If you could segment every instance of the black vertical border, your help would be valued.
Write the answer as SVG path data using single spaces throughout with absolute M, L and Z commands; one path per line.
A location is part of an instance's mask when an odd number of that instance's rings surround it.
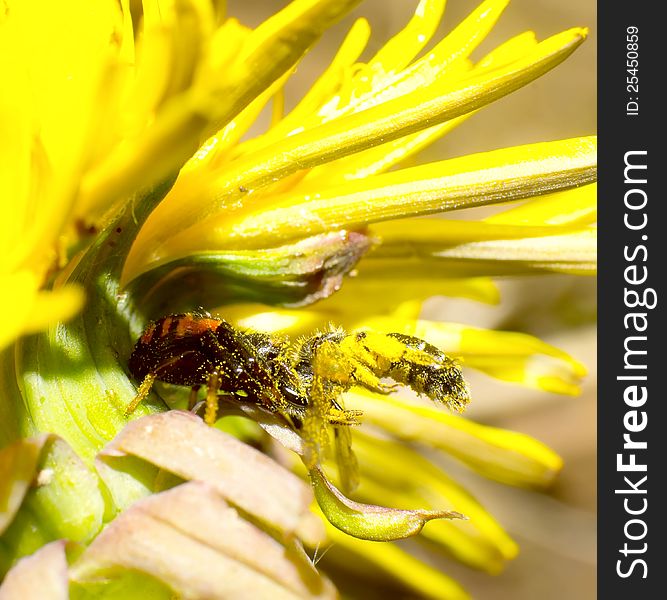
M 598 484 L 598 599 L 637 599 L 667 597 L 661 580 L 667 558 L 667 550 L 662 538 L 667 507 L 667 484 L 662 483 L 667 462 L 667 424 L 664 417 L 665 391 L 665 327 L 662 323 L 663 306 L 666 301 L 664 281 L 667 276 L 667 231 L 661 232 L 667 200 L 661 181 L 667 172 L 666 153 L 658 142 L 667 130 L 665 109 L 660 113 L 659 85 L 667 76 L 664 65 L 667 30 L 659 32 L 658 3 L 636 0 L 623 2 L 598 2 L 598 88 L 599 180 L 598 197 L 599 219 L 599 309 Z M 624 316 L 638 310 L 626 307 L 624 300 L 625 270 L 631 263 L 624 256 L 625 246 L 635 247 L 642 242 L 647 247 L 647 258 L 642 264 L 648 268 L 648 279 L 644 287 L 656 289 L 658 297 L 657 307 L 646 311 L 648 316 L 646 368 L 648 400 L 639 410 L 646 412 L 648 425 L 644 431 L 631 434 L 633 438 L 647 440 L 649 448 L 635 452 L 637 462 L 647 463 L 647 481 L 641 487 L 647 494 L 618 495 L 615 490 L 628 488 L 624 475 L 637 483 L 638 473 L 620 473 L 617 468 L 617 454 L 623 452 L 624 417 L 631 408 L 624 401 L 623 393 L 629 382 L 616 379 L 624 373 L 624 342 L 630 331 L 626 330 Z M 648 194 L 646 229 L 630 231 L 624 224 L 624 196 L 630 186 L 624 182 L 625 152 L 646 149 L 647 185 L 641 186 Z M 627 34 L 629 27 L 637 27 L 639 38 L 638 93 L 628 89 Z M 633 518 L 644 520 L 648 532 L 642 540 L 628 540 L 624 527 Z M 630 576 L 621 578 L 617 570 L 628 572 L 634 557 L 647 562 L 647 579 L 642 564 L 635 565 Z M 627 497 L 631 509 L 639 509 L 647 499 L 647 510 L 641 515 L 629 515 L 624 506 Z M 627 103 L 638 97 L 638 115 L 627 115 Z M 646 552 L 621 553 L 626 543 L 635 551 L 647 544 Z M 632 535 L 639 535 L 643 527 L 635 522 L 629 530 Z

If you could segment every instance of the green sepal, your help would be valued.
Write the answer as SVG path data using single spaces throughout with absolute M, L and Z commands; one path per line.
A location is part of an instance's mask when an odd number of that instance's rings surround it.
M 329 296 L 340 288 L 344 276 L 355 268 L 359 259 L 374 245 L 374 239 L 362 232 L 337 231 L 313 236 L 279 247 L 235 251 L 229 250 L 202 252 L 163 264 L 143 274 L 128 285 L 128 290 L 136 299 L 141 298 L 141 306 L 153 319 L 166 314 L 183 312 L 196 306 L 229 304 L 239 302 L 261 302 L 268 305 L 303 306 Z
M 46 483 L 30 490 L 12 523 L 0 539 L 5 567 L 14 559 L 32 552 L 49 541 L 62 538 L 84 542 L 91 540 L 100 530 L 105 522 L 123 508 L 115 504 L 118 499 L 139 498 L 150 493 L 145 468 L 106 473 L 103 483 L 95 469 L 95 456 L 128 422 L 124 410 L 136 393 L 136 383 L 130 380 L 126 365 L 136 333 L 143 328 L 145 317 L 136 309 L 132 296 L 120 288 L 120 274 L 126 256 L 142 223 L 171 187 L 173 181 L 168 181 L 128 204 L 95 239 L 69 272 L 53 285 L 76 283 L 84 289 L 87 301 L 82 312 L 68 322 L 54 324 L 44 332 L 23 338 L 3 352 L 0 376 L 4 394 L 0 445 L 45 433 L 57 436 L 45 453 L 41 473 L 47 472 Z M 164 404 L 153 396 L 136 411 L 134 417 L 164 409 Z

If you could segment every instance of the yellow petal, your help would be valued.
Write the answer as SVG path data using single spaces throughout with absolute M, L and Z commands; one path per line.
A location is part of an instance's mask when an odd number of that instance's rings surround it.
M 228 123 L 274 81 L 285 73 L 319 37 L 326 28 L 344 16 L 359 0 L 294 0 L 291 4 L 263 23 L 247 37 L 240 49 L 233 45 L 228 47 L 224 74 L 219 73 L 217 77 L 203 77 L 186 93 L 177 96 L 161 110 L 152 124 L 138 139 L 126 140 L 101 164 L 87 175 L 83 183 L 81 194 L 85 202 L 95 205 L 110 203 L 120 198 L 124 199 L 134 190 L 155 184 L 179 169 L 196 150 L 202 139 Z M 175 4 L 187 11 L 187 5 Z
M 525 225 L 538 225 L 593 224 L 597 218 L 597 184 L 591 184 L 535 198 L 517 207 L 510 208 L 485 219 L 485 223 L 500 224 Z
M 437 600 L 469 600 L 470 596 L 455 580 L 392 543 L 379 543 L 356 539 L 341 532 L 329 524 L 327 528 L 327 534 L 332 543 L 332 549 L 328 551 L 325 563 L 331 561 L 349 569 L 355 565 L 354 555 L 358 556 L 381 570 L 383 578 L 389 577 L 398 581 L 421 596 Z M 369 574 L 364 568 L 364 576 Z
M 572 225 L 535 225 L 529 220 L 524 224 L 519 224 L 490 221 L 447 220 L 439 219 L 405 219 L 375 224 L 370 231 L 381 239 L 381 246 L 375 251 L 374 256 L 393 258 L 409 256 L 421 256 L 426 257 L 446 250 L 451 247 L 469 243 L 484 242 L 490 240 L 520 240 L 526 238 L 536 238 L 581 232 L 582 228 L 576 223 Z
M 209 4 L 200 0 L 189 0 L 178 2 L 170 1 L 157 3 L 143 2 L 143 14 L 135 12 L 133 18 L 141 24 L 135 33 L 138 40 L 136 51 L 133 80 L 126 97 L 115 113 L 117 133 L 120 137 L 133 137 L 141 133 L 166 101 L 182 92 L 192 85 L 193 79 L 203 60 L 205 40 L 209 37 L 213 19 Z M 125 11 L 132 13 L 129 5 Z
M 452 63 L 467 58 L 474 49 L 485 39 L 508 4 L 509 0 L 485 0 L 469 15 L 460 23 L 424 57 L 415 63 L 413 67 L 414 71 L 421 71 L 427 65 L 435 70 L 435 74 L 442 74 Z
M 84 298 L 82 290 L 77 286 L 69 285 L 52 292 L 42 291 L 38 289 L 40 281 L 33 273 L 22 271 L 9 276 L 0 276 L 0 289 L 11 291 L 11 293 L 3 293 L 0 299 L 0 311 L 4 314 L 12 315 L 0 332 L 0 348 L 5 347 L 21 335 L 41 331 L 50 325 L 60 321 L 66 321 L 77 313 L 83 304 Z
M 404 29 L 386 43 L 368 63 L 372 69 L 376 64 L 385 73 L 389 73 L 403 69 L 422 49 L 431 38 L 440 22 L 447 0 L 421 0 L 416 9 L 415 14 Z
M 470 420 L 421 403 L 415 403 L 392 396 L 379 396 L 362 390 L 346 394 L 346 407 L 363 411 L 363 421 L 375 424 L 403 440 L 422 443 L 442 450 L 455 457 L 484 476 L 506 484 L 527 487 L 543 488 L 551 484 L 562 467 L 562 461 L 558 455 L 543 444 L 527 435 L 477 424 Z
M 524 58 L 499 69 L 483 70 L 477 78 L 466 79 L 463 87 L 460 81 L 453 82 L 448 89 L 420 89 L 419 104 L 409 94 L 355 114 L 349 115 L 287 138 L 277 147 L 269 147 L 250 158 L 241 161 L 232 169 L 225 169 L 217 180 L 209 182 L 209 188 L 187 202 L 171 203 L 167 200 L 152 214 L 139 238 L 129 262 L 128 270 L 139 270 L 132 262 L 145 262 L 164 253 L 158 246 L 172 233 L 170 224 L 177 223 L 183 228 L 220 211 L 228 214 L 239 198 L 269 183 L 285 177 L 299 170 L 376 145 L 379 140 L 388 141 L 461 115 L 476 109 L 528 83 L 566 58 L 584 39 L 586 31 L 577 29 L 562 33 L 543 42 Z M 214 226 L 205 222 L 199 227 L 209 234 Z M 175 236 L 172 247 L 178 248 L 178 236 Z M 579 152 L 586 155 L 586 149 L 580 146 Z M 391 218 L 390 210 L 384 218 Z M 442 209 L 431 207 L 430 211 Z
M 440 271 L 450 269 L 449 277 L 462 274 L 451 266 L 458 264 L 464 271 L 467 265 L 469 275 L 517 274 L 543 270 L 579 274 L 594 274 L 596 269 L 597 249 L 597 230 L 586 225 L 582 228 L 580 221 L 589 221 L 592 215 L 586 206 L 572 212 L 570 217 L 556 212 L 557 208 L 551 200 L 542 204 L 537 198 L 539 206 L 532 210 L 525 205 L 512 211 L 503 219 L 488 221 L 452 221 L 441 219 L 427 219 L 403 220 L 375 225 L 371 231 L 383 241 L 368 258 L 374 262 L 364 271 L 376 274 L 382 267 L 389 272 L 395 271 L 396 262 L 420 259 Z M 564 222 L 564 225 L 538 225 L 524 224 L 543 220 Z M 521 224 L 514 225 L 514 218 Z
M 272 199 L 271 206 L 260 206 L 254 212 L 221 215 L 215 219 L 209 219 L 169 239 L 162 248 L 151 250 L 152 261 L 163 260 L 165 256 L 176 258 L 204 248 L 242 247 L 246 248 L 279 245 L 288 240 L 332 230 L 362 227 L 369 223 L 396 218 L 514 200 L 561 188 L 568 188 L 594 180 L 596 173 L 596 145 L 594 137 L 568 140 L 503 149 L 411 168 L 372 177 L 327 189 L 313 196 L 293 197 L 289 194 Z M 127 261 L 139 260 L 134 252 Z
M 388 170 L 392 166 L 407 159 L 440 137 L 445 135 L 477 112 L 473 111 L 422 131 L 393 140 L 355 154 L 312 169 L 294 188 L 302 191 L 314 193 L 326 186 L 347 180 L 361 178 Z M 477 9 L 427 55 L 408 69 L 401 79 L 414 78 L 416 88 L 423 86 L 423 74 L 417 77 L 423 70 L 430 70 L 430 78 L 437 74 L 444 80 L 459 76 L 470 68 L 465 61 L 469 54 L 487 35 L 507 3 L 503 0 L 493 0 L 484 3 Z M 534 35 L 522 35 L 512 39 L 498 47 L 478 63 L 479 68 L 494 68 L 519 58 L 537 45 Z M 381 88 L 387 87 L 389 93 L 396 95 L 396 80 L 386 79 L 375 84 Z M 375 94 L 382 97 L 382 91 Z M 462 73 L 453 73 L 457 69 Z
M 364 270 L 361 276 L 349 279 L 337 293 L 308 308 L 290 309 L 269 309 L 263 304 L 242 303 L 224 306 L 218 310 L 227 319 L 241 328 L 274 333 L 284 333 L 292 336 L 307 335 L 318 329 L 323 330 L 332 322 L 349 329 L 357 328 L 367 319 L 383 314 L 394 314 L 399 319 L 416 319 L 421 311 L 422 302 L 429 297 L 440 295 L 466 298 L 495 305 L 499 300 L 499 290 L 489 278 L 450 279 L 437 281 L 426 277 L 411 279 L 401 277 L 401 281 L 409 280 L 409 284 L 396 288 L 394 274 L 390 269 L 376 273 L 377 278 L 368 278 Z M 366 298 L 367 302 L 359 304 L 358 297 Z
M 235 150 L 236 155 L 252 154 L 303 127 L 304 122 L 315 119 L 320 122 L 322 117 L 318 118 L 318 112 L 322 104 L 331 97 L 339 87 L 347 72 L 352 69 L 354 63 L 363 51 L 370 36 L 370 28 L 366 19 L 357 19 L 345 38 L 333 60 L 318 79 L 308 90 L 304 96 L 294 109 L 279 122 L 264 134 L 241 144 Z
M 497 240 L 482 242 L 472 242 L 436 252 L 437 257 L 459 261 L 475 261 L 490 266 L 486 274 L 493 274 L 495 265 L 505 263 L 511 268 L 515 267 L 516 271 L 543 270 L 581 275 L 592 275 L 596 274 L 597 256 L 597 233 L 595 229 L 585 229 L 577 232 L 561 235 L 536 238 L 526 238 L 514 240 Z
M 366 432 L 363 427 L 353 433 L 353 447 L 358 458 L 360 471 L 360 486 L 356 495 L 368 502 L 377 503 L 384 502 L 406 507 L 416 507 L 443 510 L 454 510 L 467 516 L 469 520 L 434 520 L 424 527 L 420 535 L 436 542 L 442 550 L 473 567 L 496 573 L 502 569 L 506 560 L 514 558 L 517 552 L 517 545 L 496 521 L 471 494 L 439 468 L 413 449 L 392 439 L 381 438 Z
M 0 69 L 3 74 L 3 99 L 0 106 L 0 131 L 5 145 L 15 156 L 2 158 L 0 181 L 4 214 L 3 222 L 12 225 L 0 238 L 9 246 L 2 249 L 3 261 L 15 267 L 38 265 L 40 270 L 52 256 L 55 243 L 73 212 L 74 197 L 81 171 L 87 161 L 90 138 L 96 126 L 97 94 L 117 53 L 115 41 L 120 35 L 121 21 L 117 3 L 110 0 L 75 0 L 62 7 L 47 1 L 36 0 L 29 2 L 7 1 L 5 17 L 0 24 Z
M 313 331 L 323 324 L 323 318 L 319 313 L 305 309 L 293 310 L 286 309 L 278 310 L 267 310 L 266 305 L 254 304 L 238 304 L 224 308 L 224 314 L 229 321 L 235 323 L 243 329 L 248 329 L 270 333 L 279 333 L 309 331 Z
M 310 314 L 319 313 L 321 322 L 316 327 L 325 327 L 327 322 L 333 322 L 350 329 L 354 328 L 364 319 L 383 314 L 400 314 L 406 317 L 409 313 L 416 319 L 421 311 L 423 301 L 434 296 L 461 297 L 491 304 L 497 303 L 499 299 L 498 289 L 490 279 L 482 278 L 452 279 L 430 279 L 424 274 L 413 277 L 397 278 L 392 270 L 367 272 L 362 261 L 358 277 L 348 278 L 337 293 L 313 306 Z M 303 322 L 303 326 L 314 326 L 312 322 Z M 358 298 L 364 298 L 364 302 L 360 303 Z M 400 279 L 401 285 L 395 285 Z
M 227 214 L 213 222 L 207 221 L 192 229 L 188 234 L 214 247 L 230 244 L 252 247 L 258 244 L 273 245 L 281 241 L 334 229 L 358 228 L 369 223 L 395 218 L 511 201 L 558 189 L 566 189 L 594 180 L 596 175 L 596 138 L 576 138 L 555 142 L 534 144 L 473 155 L 401 170 L 330 188 L 312 196 L 299 197 L 288 194 L 272 198 L 270 204 L 235 217 Z M 167 243 L 170 248 L 178 247 L 178 239 L 189 235 L 184 233 Z
M 406 45 L 402 38 L 414 34 L 410 26 L 389 42 L 387 52 L 383 49 L 379 51 L 381 59 L 373 58 L 366 66 L 355 73 L 346 89 L 322 108 L 328 119 L 338 118 L 343 115 L 362 111 L 395 98 L 403 97 L 429 87 L 445 84 L 445 88 L 454 81 L 453 72 L 460 74 L 469 70 L 470 65 L 466 58 L 487 35 L 507 3 L 507 0 L 488 0 L 482 4 L 429 52 L 411 65 L 407 65 L 417 52 L 413 53 L 414 43 Z M 418 30 L 425 24 L 429 31 L 435 24 L 434 19 L 443 8 L 432 3 L 425 5 L 431 13 L 422 24 L 419 6 L 413 22 Z M 389 60 L 386 69 L 382 64 L 382 60 Z M 397 47 L 401 47 L 400 59 L 397 55 Z M 398 66 L 407 66 L 403 71 L 398 70 Z

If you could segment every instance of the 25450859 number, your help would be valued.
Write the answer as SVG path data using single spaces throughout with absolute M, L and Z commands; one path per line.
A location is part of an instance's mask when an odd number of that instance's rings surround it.
M 639 42 L 638 27 L 629 25 L 626 29 L 626 68 L 627 72 L 626 81 L 626 88 L 628 93 L 639 93 L 639 79 L 638 75 L 639 59 Z

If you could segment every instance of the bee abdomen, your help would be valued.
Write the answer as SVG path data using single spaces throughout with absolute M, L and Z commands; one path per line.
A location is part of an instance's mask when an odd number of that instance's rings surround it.
M 421 339 L 397 333 L 389 333 L 388 336 L 398 340 L 407 347 L 424 353 L 432 358 L 433 362 L 429 364 L 420 364 L 406 359 L 402 359 L 392 363 L 388 376 L 398 382 L 408 386 L 416 392 L 427 396 L 434 401 L 440 402 L 457 411 L 463 410 L 470 400 L 470 395 L 468 386 L 464 379 L 460 365 L 454 360 L 434 346 Z

